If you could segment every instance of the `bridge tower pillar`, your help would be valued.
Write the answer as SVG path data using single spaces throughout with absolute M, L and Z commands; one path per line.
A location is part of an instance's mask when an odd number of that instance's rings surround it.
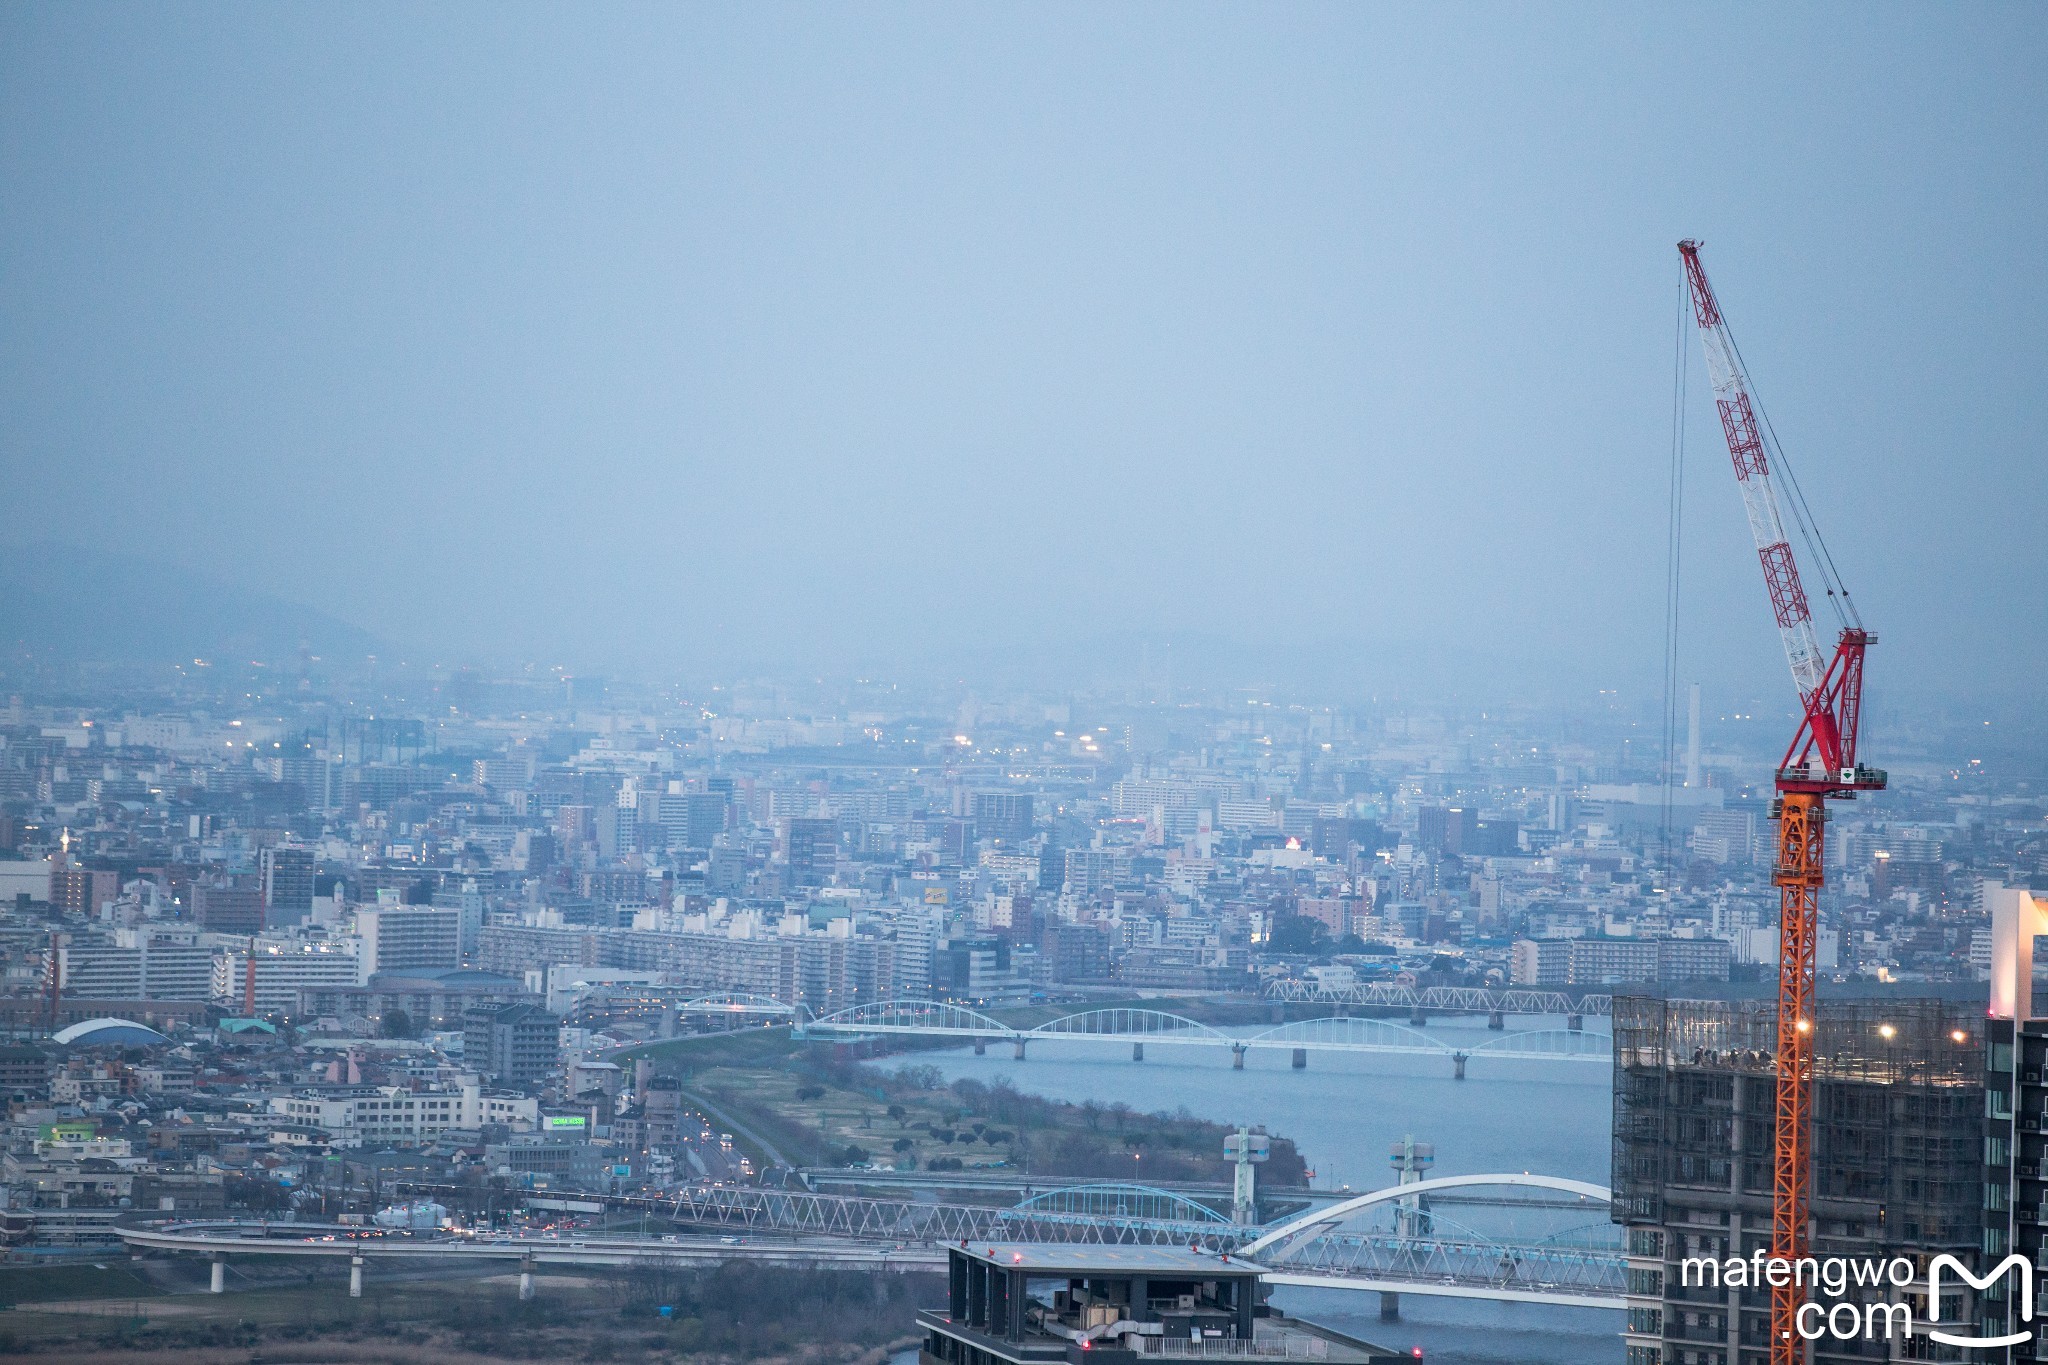
M 1454 1079 L 1460 1081 L 1466 1079 L 1466 1064 L 1469 1059 L 1468 1055 L 1460 1051 L 1453 1054 L 1454 1072 Z
M 1243 1043 L 1233 1042 L 1231 1046 L 1232 1050 L 1232 1065 L 1234 1070 L 1244 1070 L 1245 1056 L 1248 1049 Z
M 1292 1069 L 1299 1070 L 1306 1069 L 1308 1061 L 1307 1049 L 1298 1047 L 1292 1050 L 1291 1063 Z
M 1427 1025 L 1426 1011 L 1422 1005 L 1418 1004 L 1411 1007 L 1409 1022 L 1411 1027 L 1422 1027 Z
M 222 1294 L 225 1288 L 225 1273 L 226 1254 L 222 1252 L 214 1252 L 211 1259 L 209 1293 Z
M 1490 1031 L 1504 1031 L 1505 1025 L 1504 1011 L 1499 1008 L 1495 1008 L 1490 1011 L 1487 1026 Z
M 1135 1062 L 1143 1062 L 1145 1059 L 1144 1044 L 1141 1042 L 1134 1042 L 1132 1050 L 1132 1060 Z
M 531 1253 L 529 1253 L 522 1257 L 519 1282 L 519 1301 L 524 1302 L 531 1301 L 534 1297 L 533 1271 L 534 1263 Z
M 973 1044 L 974 1054 L 977 1056 L 986 1056 L 987 1039 L 977 1036 L 974 1040 Z
M 1020 1036 L 1014 1040 L 1014 1059 L 1021 1061 L 1026 1058 L 1026 1040 Z
M 1583 1012 L 1573 1012 L 1567 1015 L 1567 1027 L 1571 1032 L 1583 1032 L 1584 1022 Z
M 1380 1291 L 1379 1296 L 1380 1300 L 1379 1317 L 1382 1322 L 1395 1322 L 1400 1320 L 1399 1294 L 1392 1291 Z
M 360 1254 L 351 1255 L 350 1266 L 350 1273 L 349 1294 L 351 1298 L 362 1298 L 364 1259 Z

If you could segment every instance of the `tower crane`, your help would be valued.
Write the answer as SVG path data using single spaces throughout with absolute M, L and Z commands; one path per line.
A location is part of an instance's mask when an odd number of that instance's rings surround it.
M 1818 894 L 1824 883 L 1825 802 L 1884 788 L 1887 774 L 1858 762 L 1857 748 L 1865 652 L 1876 638 L 1865 629 L 1842 585 L 1753 392 L 1742 359 L 1699 258 L 1699 242 L 1686 239 L 1678 244 L 1720 418 L 1782 643 L 1801 702 L 1803 717 L 1775 773 L 1777 834 L 1773 878 L 1781 893 L 1773 1162 L 1773 1256 L 1795 1261 L 1808 1254 L 1810 1235 L 1811 1142 Z M 1788 510 L 1810 552 L 1840 627 L 1833 654 L 1823 651 L 1787 530 Z M 1770 1356 L 1771 1365 L 1798 1365 L 1806 1344 L 1792 1330 L 1806 1290 L 1795 1282 L 1772 1289 Z M 1794 496 L 1781 498 L 1781 476 Z

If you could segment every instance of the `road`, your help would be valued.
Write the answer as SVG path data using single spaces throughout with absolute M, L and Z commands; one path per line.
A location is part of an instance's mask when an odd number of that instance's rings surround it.
M 780 1150 L 754 1130 L 696 1092 L 683 1091 L 684 1098 L 723 1125 L 725 1129 L 753 1144 L 768 1164 L 788 1168 L 795 1166 Z
M 456 1236 L 442 1233 L 361 1235 L 364 1229 L 302 1224 L 259 1224 L 213 1221 L 145 1225 L 120 1229 L 123 1241 L 132 1248 L 190 1254 L 335 1257 L 373 1259 L 429 1257 L 470 1261 L 505 1261 L 576 1265 L 710 1265 L 739 1260 L 805 1267 L 830 1266 L 908 1271 L 943 1270 L 946 1256 L 942 1247 L 902 1247 L 822 1237 L 660 1240 L 576 1235 L 515 1236 L 509 1235 Z

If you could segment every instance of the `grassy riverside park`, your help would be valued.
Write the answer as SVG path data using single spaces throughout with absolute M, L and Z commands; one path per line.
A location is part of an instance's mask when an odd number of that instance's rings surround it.
M 876 1164 L 901 1170 L 962 1171 L 997 1169 L 1041 1180 L 1228 1181 L 1232 1173 L 1221 1152 L 1227 1126 L 1181 1113 L 1143 1114 L 1122 1105 L 1069 1104 L 1025 1094 L 1003 1081 L 945 1083 L 936 1068 L 918 1064 L 917 1054 L 930 1049 L 914 1040 L 856 1044 L 792 1039 L 785 1025 L 675 1039 L 636 1048 L 626 1058 L 648 1057 L 660 1073 L 679 1077 L 687 1095 L 731 1115 L 795 1164 L 822 1166 Z M 1115 1002 L 1165 1010 L 1209 1023 L 1269 1019 L 1268 1006 L 1178 999 Z M 1305 1162 L 1291 1141 L 1276 1135 L 1261 1183 L 1277 1189 L 1307 1184 Z M 1025 1029 L 1074 1010 L 1068 1005 L 991 1012 L 1002 1021 Z M 737 1132 L 735 1142 L 761 1164 L 769 1155 Z
M 436 1268 L 428 1279 L 370 1275 L 361 1299 L 348 1298 L 344 1265 L 306 1270 L 303 1260 L 238 1256 L 231 1290 L 219 1296 L 206 1293 L 203 1261 L 153 1261 L 138 1275 L 123 1258 L 103 1262 L 104 1271 L 81 1265 L 0 1270 L 0 1292 L 12 1300 L 0 1316 L 0 1356 L 38 1358 L 78 1365 L 323 1365 L 335 1362 L 474 1365 L 497 1361 L 786 1362 L 790 1365 L 879 1365 L 890 1351 L 914 1340 L 913 1310 L 943 1298 L 942 1277 L 842 1270 L 802 1270 L 741 1263 L 703 1270 L 589 1269 L 537 1274 L 537 1297 L 521 1304 L 514 1275 L 499 1268 L 467 1276 Z

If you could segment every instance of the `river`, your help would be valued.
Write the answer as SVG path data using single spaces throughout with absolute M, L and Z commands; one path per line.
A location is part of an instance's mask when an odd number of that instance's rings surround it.
M 935 1065 L 949 1079 L 1006 1077 L 1021 1090 L 1074 1102 L 1125 1103 L 1140 1111 L 1187 1109 L 1201 1118 L 1228 1123 L 1259 1123 L 1299 1144 L 1320 1188 L 1348 1184 L 1362 1192 L 1393 1182 L 1388 1146 L 1408 1135 L 1435 1146 L 1434 1175 L 1529 1171 L 1609 1184 L 1611 1077 L 1608 1065 L 1591 1062 L 1491 1062 L 1475 1054 L 1464 1082 L 1453 1080 L 1450 1059 L 1312 1052 L 1307 1070 L 1293 1071 L 1285 1050 L 1254 1050 L 1242 1071 L 1232 1070 L 1227 1050 L 1153 1045 L 1143 1063 L 1131 1062 L 1128 1047 L 1034 1040 L 1022 1063 L 995 1044 L 980 1058 L 968 1050 L 917 1054 L 911 1061 Z M 1282 1309 L 1392 1348 L 1421 1347 L 1432 1365 L 1598 1365 L 1621 1360 L 1620 1313 L 1403 1295 L 1400 1322 L 1379 1321 L 1377 1294 L 1283 1289 L 1274 1298 Z M 1467 1048 L 1500 1038 L 1475 1017 L 1432 1019 L 1429 1034 Z M 1515 1020 L 1512 1028 L 1561 1027 L 1562 1021 Z

